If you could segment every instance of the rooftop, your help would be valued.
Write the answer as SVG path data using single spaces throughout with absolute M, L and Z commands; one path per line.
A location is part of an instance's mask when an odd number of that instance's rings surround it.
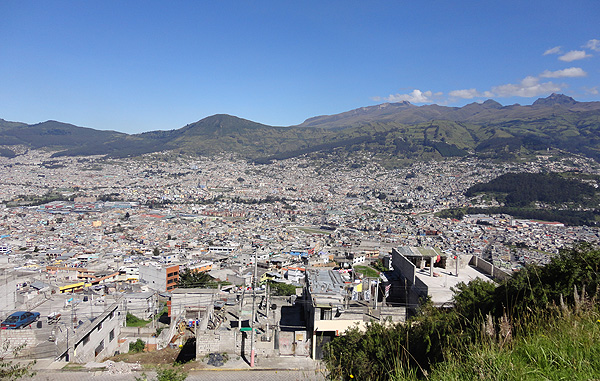
M 470 266 L 459 268 L 458 276 L 455 269 L 434 268 L 433 277 L 430 276 L 430 268 L 416 269 L 416 277 L 426 285 L 430 296 L 434 305 L 442 305 L 446 303 L 451 302 L 454 294 L 451 289 L 461 282 L 468 283 L 477 278 L 492 282 L 489 276 L 479 271 L 475 268 Z

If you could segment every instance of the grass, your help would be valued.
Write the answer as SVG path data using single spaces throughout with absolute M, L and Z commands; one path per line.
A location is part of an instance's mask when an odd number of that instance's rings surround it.
M 522 333 L 512 341 L 499 340 L 498 336 L 491 338 L 483 338 L 478 343 L 459 348 L 455 348 L 447 352 L 445 361 L 435 364 L 426 378 L 431 381 L 444 380 L 585 380 L 599 379 L 600 373 L 600 312 L 597 307 L 580 313 L 573 313 L 573 310 L 560 314 L 553 314 L 549 312 L 535 314 L 527 325 L 534 328 Z M 416 373 L 402 368 L 401 364 L 397 364 L 391 371 L 391 380 L 415 380 L 419 379 Z
M 332 231 L 329 231 L 311 228 L 301 227 L 297 227 L 297 229 L 304 232 L 308 234 L 319 234 L 328 235 L 332 233 Z
M 374 278 L 379 277 L 379 272 L 371 267 L 367 266 L 365 266 L 357 265 L 353 267 L 355 271 L 364 275 L 364 276 Z
M 130 313 L 127 313 L 126 318 L 126 326 L 129 327 L 143 327 L 147 325 L 150 321 L 148 320 L 144 320 L 137 317 Z
M 598 378 L 600 372 L 600 314 L 596 311 L 589 311 L 580 315 L 551 317 L 545 316 L 548 320 L 537 328 L 517 339 L 508 347 L 495 343 L 483 343 L 470 347 L 468 351 L 462 354 L 456 353 L 445 361 L 435 366 L 430 378 L 432 380 L 466 380 L 470 379 L 487 380 L 518 380 L 537 379 L 560 380 L 586 380 Z M 539 314 L 538 319 L 545 317 Z
M 593 300 L 587 300 L 587 305 L 559 308 L 551 307 L 533 312 L 517 321 L 501 320 L 482 328 L 474 342 L 457 341 L 444 349 L 444 359 L 440 362 L 434 363 L 428 371 L 414 367 L 407 368 L 405 363 L 395 356 L 383 356 L 378 360 L 388 365 L 389 373 L 371 374 L 365 379 L 372 380 L 427 380 L 432 381 L 465 380 L 600 380 L 600 306 Z M 348 379 L 343 367 L 328 367 L 328 378 L 333 380 Z M 359 339 L 369 341 L 373 337 Z
M 71 363 L 67 363 L 63 368 L 62 366 L 62 370 L 69 371 L 88 371 L 88 370 L 85 366 L 81 364 Z M 106 368 L 100 368 L 100 370 L 104 370 Z

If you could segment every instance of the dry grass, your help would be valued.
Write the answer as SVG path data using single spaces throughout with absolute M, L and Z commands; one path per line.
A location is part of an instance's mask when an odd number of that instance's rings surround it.
M 145 368 L 153 368 L 162 365 L 174 365 L 181 350 L 180 348 L 167 348 L 169 347 L 163 349 L 154 351 L 134 353 L 123 353 L 112 357 L 108 359 L 116 362 L 137 363 L 141 364 Z M 188 371 L 204 367 L 203 363 L 196 361 L 190 361 L 181 365 L 184 371 Z

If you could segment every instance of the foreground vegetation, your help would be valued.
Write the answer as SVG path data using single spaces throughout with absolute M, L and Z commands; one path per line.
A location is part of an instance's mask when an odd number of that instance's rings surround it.
M 391 380 L 409 379 L 454 380 L 482 379 L 497 380 L 548 379 L 596 379 L 600 373 L 600 309 L 597 299 L 600 282 L 600 250 L 589 245 L 581 245 L 563 252 L 545 267 L 532 265 L 524 268 L 512 278 L 497 287 L 486 281 L 474 281 L 467 285 L 461 283 L 455 291 L 455 308 L 451 310 L 438 310 L 429 303 L 425 303 L 419 314 L 405 324 L 371 323 L 364 333 L 355 328 L 326 346 L 325 359 L 330 379 Z

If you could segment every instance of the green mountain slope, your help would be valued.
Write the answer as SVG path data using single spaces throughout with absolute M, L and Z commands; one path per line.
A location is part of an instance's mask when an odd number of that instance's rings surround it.
M 80 127 L 55 121 L 48 121 L 32 125 L 4 121 L 0 126 L 0 140 L 3 144 L 8 145 L 22 144 L 34 148 L 47 148 L 56 149 L 83 146 L 96 142 L 101 142 L 126 136 L 126 134 L 112 131 L 102 131 L 89 128 Z
M 155 131 L 132 135 L 109 131 L 100 131 L 52 121 L 31 125 L 0 120 L 0 145 L 21 144 L 36 148 L 45 147 L 59 151 L 55 155 L 76 155 L 99 154 L 114 156 L 132 156 L 152 152 L 169 150 L 197 155 L 209 155 L 222 152 L 234 153 L 251 160 L 265 161 L 315 153 L 349 155 L 353 152 L 365 150 L 385 158 L 404 160 L 425 159 L 472 154 L 480 156 L 511 159 L 516 155 L 552 149 L 557 149 L 588 156 L 600 161 L 600 102 L 578 102 L 569 97 L 554 94 L 527 106 L 515 105 L 503 106 L 492 100 L 481 103 L 472 103 L 460 108 L 435 105 L 415 106 L 406 102 L 365 107 L 335 115 L 314 117 L 297 126 L 279 127 L 265 125 L 229 115 L 221 114 L 208 117 L 175 130 Z

